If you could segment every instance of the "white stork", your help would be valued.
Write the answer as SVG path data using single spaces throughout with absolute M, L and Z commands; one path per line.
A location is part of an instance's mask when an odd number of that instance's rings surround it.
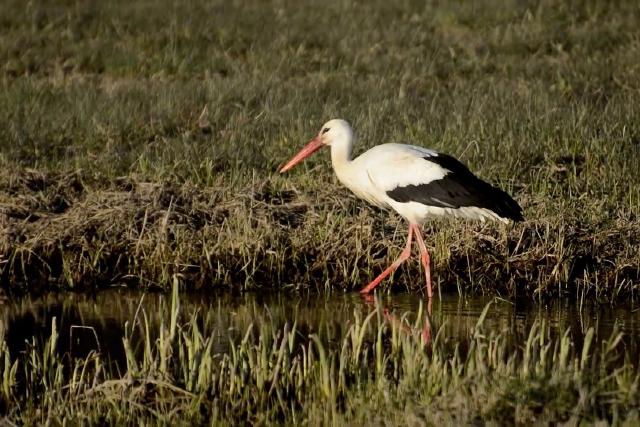
M 324 124 L 318 134 L 279 171 L 287 171 L 323 146 L 330 146 L 332 164 L 339 181 L 359 197 L 374 205 L 387 209 L 391 208 L 410 221 L 406 246 L 396 261 L 360 291 L 366 295 L 410 256 L 412 239 L 415 234 L 425 272 L 427 296 L 432 297 L 430 266 L 430 257 L 421 234 L 420 225 L 431 216 L 450 216 L 481 220 L 492 219 L 506 222 L 523 220 L 521 207 L 505 192 L 479 179 L 463 164 L 451 156 L 417 146 L 391 143 L 375 146 L 355 159 L 351 158 L 354 139 L 353 130 L 347 121 L 335 119 Z

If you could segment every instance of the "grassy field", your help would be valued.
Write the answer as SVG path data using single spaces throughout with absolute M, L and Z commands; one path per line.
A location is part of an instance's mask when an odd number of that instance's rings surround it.
M 610 300 L 636 295 L 640 281 L 640 104 L 640 10 L 635 1 L 483 1 L 479 2 L 369 1 L 310 1 L 66 2 L 3 2 L 0 26 L 0 287 L 13 291 L 39 291 L 58 288 L 89 289 L 115 285 L 164 288 L 176 276 L 184 288 L 225 288 L 358 289 L 400 252 L 406 227 L 396 215 L 376 211 L 347 193 L 334 179 L 326 152 L 284 177 L 275 171 L 332 116 L 351 120 L 359 137 L 357 151 L 385 142 L 410 142 L 454 154 L 484 178 L 511 192 L 524 208 L 527 221 L 515 226 L 439 221 L 426 225 L 426 240 L 433 253 L 433 275 L 441 290 L 545 298 L 561 294 Z M 419 261 L 414 260 L 401 270 L 390 289 L 416 291 L 422 286 Z

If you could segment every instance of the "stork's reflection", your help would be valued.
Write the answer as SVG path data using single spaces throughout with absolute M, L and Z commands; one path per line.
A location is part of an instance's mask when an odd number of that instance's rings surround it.
M 388 306 L 381 297 L 369 294 L 361 294 L 366 305 L 376 310 L 380 310 L 385 320 L 393 327 L 409 335 L 413 335 L 416 327 L 412 327 L 406 319 L 406 316 L 400 316 L 394 313 Z M 426 347 L 430 347 L 431 342 L 432 320 L 432 304 L 433 298 L 425 298 L 423 303 L 421 302 L 418 312 L 418 319 L 421 319 L 420 323 L 422 323 L 420 335 L 423 343 Z M 426 312 L 422 309 L 426 306 Z M 416 320 L 416 325 L 419 323 Z

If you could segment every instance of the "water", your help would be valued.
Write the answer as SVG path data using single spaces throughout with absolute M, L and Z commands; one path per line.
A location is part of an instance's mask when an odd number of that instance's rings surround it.
M 92 295 L 70 293 L 0 300 L 0 339 L 5 338 L 12 356 L 19 355 L 33 345 L 41 345 L 49 338 L 54 321 L 59 334 L 58 351 L 66 357 L 85 357 L 92 351 L 98 351 L 109 361 L 111 368 L 122 371 L 125 361 L 122 338 L 127 334 L 142 345 L 142 338 L 147 332 L 153 339 L 161 327 L 167 327 L 171 295 L 112 290 Z M 248 293 L 240 295 L 225 293 L 211 294 L 180 294 L 180 323 L 195 321 L 207 336 L 214 336 L 214 352 L 226 352 L 231 341 L 238 342 L 251 324 L 269 322 L 279 329 L 296 321 L 299 332 L 307 335 L 321 331 L 328 336 L 341 337 L 358 315 L 361 319 L 376 309 L 376 304 L 380 305 L 387 321 L 406 321 L 408 326 L 425 324 L 417 316 L 428 308 L 421 297 L 409 294 L 382 296 L 378 300 L 363 297 L 357 293 L 324 295 L 272 294 Z M 447 341 L 465 347 L 484 308 L 491 304 L 484 323 L 485 329 L 499 331 L 517 346 L 523 345 L 534 322 L 545 320 L 554 336 L 562 336 L 567 330 L 576 348 L 580 348 L 587 329 L 594 327 L 596 343 L 609 337 L 615 329 L 625 333 L 620 351 L 633 355 L 639 350 L 640 310 L 631 305 L 608 306 L 589 304 L 581 306 L 571 301 L 557 301 L 548 306 L 525 301 L 511 302 L 497 298 L 446 296 L 434 299 L 431 309 L 432 330 L 439 331 Z

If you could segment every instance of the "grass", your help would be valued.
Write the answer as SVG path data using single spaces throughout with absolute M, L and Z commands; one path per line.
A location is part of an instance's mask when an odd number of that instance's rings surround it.
M 0 288 L 13 292 L 98 288 L 116 285 L 166 288 L 175 275 L 186 288 L 259 288 L 358 289 L 400 252 L 406 227 L 398 217 L 376 211 L 347 193 L 333 177 L 326 152 L 284 177 L 275 172 L 331 116 L 351 120 L 359 138 L 357 151 L 384 142 L 410 141 L 458 156 L 482 177 L 508 190 L 523 205 L 527 222 L 511 227 L 442 221 L 427 224 L 427 242 L 433 253 L 433 275 L 441 290 L 545 298 L 561 295 L 616 300 L 636 296 L 640 275 L 639 106 L 640 13 L 634 1 L 522 2 L 350 2 L 191 2 L 29 3 L 6 1 L 0 21 Z M 392 289 L 419 290 L 419 263 L 414 260 L 398 273 Z
M 354 309 L 343 323 L 327 317 L 310 330 L 304 319 L 296 315 L 281 323 L 268 320 L 270 316 L 279 317 L 281 308 L 274 304 L 272 314 L 246 306 L 235 311 L 232 325 L 226 323 L 227 307 L 204 311 L 185 310 L 175 281 L 172 296 L 161 297 L 159 305 L 140 309 L 120 337 L 127 356 L 123 371 L 117 372 L 108 365 L 104 352 L 92 351 L 84 357 L 73 358 L 63 351 L 62 330 L 54 319 L 46 341 L 31 340 L 24 351 L 13 355 L 0 335 L 0 414 L 4 421 L 21 425 L 108 424 L 224 425 L 243 423 L 261 424 L 384 425 L 409 424 L 426 425 L 491 423 L 526 425 L 533 423 L 604 423 L 633 425 L 638 422 L 638 362 L 632 352 L 626 351 L 623 334 L 614 328 L 610 335 L 596 339 L 593 326 L 570 333 L 580 335 L 579 341 L 547 322 L 544 313 L 534 319 L 522 342 L 512 341 L 512 325 L 488 326 L 484 320 L 494 304 L 488 304 L 474 326 L 464 336 L 452 338 L 436 309 L 434 316 L 426 318 L 422 306 L 418 313 L 393 313 L 392 322 L 379 299 L 367 309 Z M 431 319 L 431 339 L 426 343 L 423 338 L 423 319 Z M 226 347 L 219 346 L 220 337 L 228 337 Z

